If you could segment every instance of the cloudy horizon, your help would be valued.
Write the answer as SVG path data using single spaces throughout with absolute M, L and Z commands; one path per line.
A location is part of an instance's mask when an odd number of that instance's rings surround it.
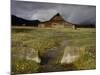
M 31 20 L 37 20 L 37 19 L 43 22 L 46 21 L 50 20 L 52 17 L 58 13 L 65 19 L 63 20 L 65 20 L 72 23 L 77 24 L 96 24 L 96 6 L 82 5 L 65 4 L 52 3 L 36 2 L 29 2 L 21 1 L 11 0 L 11 15 L 16 15 L 14 16 L 20 17 L 24 19 Z

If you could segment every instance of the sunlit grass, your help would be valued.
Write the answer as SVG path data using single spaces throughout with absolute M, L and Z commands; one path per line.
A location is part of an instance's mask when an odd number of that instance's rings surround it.
M 79 47 L 80 49 L 81 54 L 80 58 L 76 61 L 72 63 L 71 62 L 71 67 L 69 63 L 69 66 L 68 65 L 68 64 L 62 65 L 58 63 L 55 63 L 60 61 L 61 60 L 57 60 L 63 56 L 57 56 L 60 57 L 56 60 L 52 60 L 54 61 L 50 63 L 56 64 L 54 65 L 57 67 L 53 69 L 56 71 L 61 70 L 68 70 L 68 67 L 72 68 L 73 69 L 79 70 L 82 69 L 95 69 L 96 65 L 95 58 L 95 52 L 96 48 L 95 50 L 96 44 L 96 32 L 94 28 L 79 28 L 76 30 L 74 30 L 70 28 L 50 28 L 44 29 L 46 28 L 39 28 L 41 29 L 37 28 L 12 28 L 12 38 L 11 36 L 12 42 L 12 53 L 18 54 L 17 53 L 19 50 L 24 48 L 25 47 L 29 48 L 33 48 L 38 51 L 39 51 L 41 57 L 42 56 L 43 56 L 46 51 L 51 48 L 57 47 L 59 48 L 61 44 L 62 41 L 67 41 L 67 44 L 65 44 L 66 46 L 71 47 Z M 12 59 L 13 57 L 12 62 L 12 71 L 15 73 L 29 73 L 42 72 L 37 68 L 41 68 L 42 70 L 41 65 L 40 65 L 32 61 L 22 60 L 16 59 L 14 60 L 13 56 Z M 25 69 L 21 70 L 22 66 L 21 68 L 22 63 L 25 67 Z M 62 49 L 63 52 L 64 50 L 64 48 L 60 48 Z M 20 65 L 20 67 L 17 67 L 17 65 Z M 48 69 L 49 67 L 51 65 L 48 65 Z M 59 65 L 60 67 L 62 69 L 59 69 Z M 28 65 L 24 65 L 27 63 Z M 74 67 L 72 67 L 73 64 Z M 26 67 L 30 67 L 28 68 L 26 68 Z M 61 52 L 60 50 L 59 52 Z

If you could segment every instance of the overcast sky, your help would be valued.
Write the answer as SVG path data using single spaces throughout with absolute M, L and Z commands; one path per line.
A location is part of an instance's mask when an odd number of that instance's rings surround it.
M 77 5 L 61 4 L 48 3 L 34 2 L 30 2 L 20 1 L 12 0 L 11 3 L 12 1 L 11 6 L 11 14 L 16 16 L 19 17 L 29 20 L 37 20 L 37 19 L 41 21 L 47 21 L 51 19 L 52 17 L 58 13 L 60 13 L 60 14 L 64 19 L 65 20 L 75 24 L 96 24 L 96 6 L 91 6 Z

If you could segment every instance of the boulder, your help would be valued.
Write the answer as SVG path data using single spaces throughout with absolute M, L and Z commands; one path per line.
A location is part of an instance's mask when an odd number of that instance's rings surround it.
M 12 58 L 16 59 L 17 57 L 17 59 L 26 60 L 31 60 L 37 62 L 35 63 L 40 63 L 41 61 L 39 57 L 38 51 L 33 48 L 23 47 L 19 48 L 18 49 L 15 53 L 15 50 L 13 54 L 12 52 Z
M 63 55 L 61 60 L 61 64 L 70 64 L 74 62 L 79 58 L 80 54 L 80 49 L 77 47 L 65 47 Z
M 31 60 L 36 62 L 39 63 L 41 62 L 40 57 L 39 59 L 38 51 L 32 48 L 31 48 L 27 51 L 26 58 L 27 60 Z

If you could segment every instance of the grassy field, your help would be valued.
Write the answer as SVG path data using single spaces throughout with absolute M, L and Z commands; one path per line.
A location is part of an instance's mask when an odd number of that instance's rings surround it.
M 39 52 L 39 56 L 43 57 L 46 56 L 47 53 L 49 53 L 49 49 L 55 48 L 55 46 L 58 50 L 57 52 L 56 50 L 53 59 L 50 60 L 49 63 L 45 64 L 39 64 L 33 61 L 21 60 L 12 56 L 12 73 L 16 74 L 27 73 L 32 73 L 45 72 L 61 71 L 78 70 L 95 69 L 96 67 L 96 34 L 95 28 L 79 28 L 76 30 L 74 30 L 70 28 L 34 28 L 28 27 L 30 28 L 24 27 L 12 27 L 12 38 L 11 36 L 12 43 L 12 51 L 11 49 L 12 55 L 17 54 L 19 53 L 17 52 L 25 48 L 27 49 L 32 48 L 38 51 Z M 66 47 L 73 47 L 71 48 L 78 47 L 80 50 L 80 54 L 81 52 L 80 58 L 76 61 L 70 64 L 63 64 L 63 65 L 58 62 L 60 61 L 65 48 Z

